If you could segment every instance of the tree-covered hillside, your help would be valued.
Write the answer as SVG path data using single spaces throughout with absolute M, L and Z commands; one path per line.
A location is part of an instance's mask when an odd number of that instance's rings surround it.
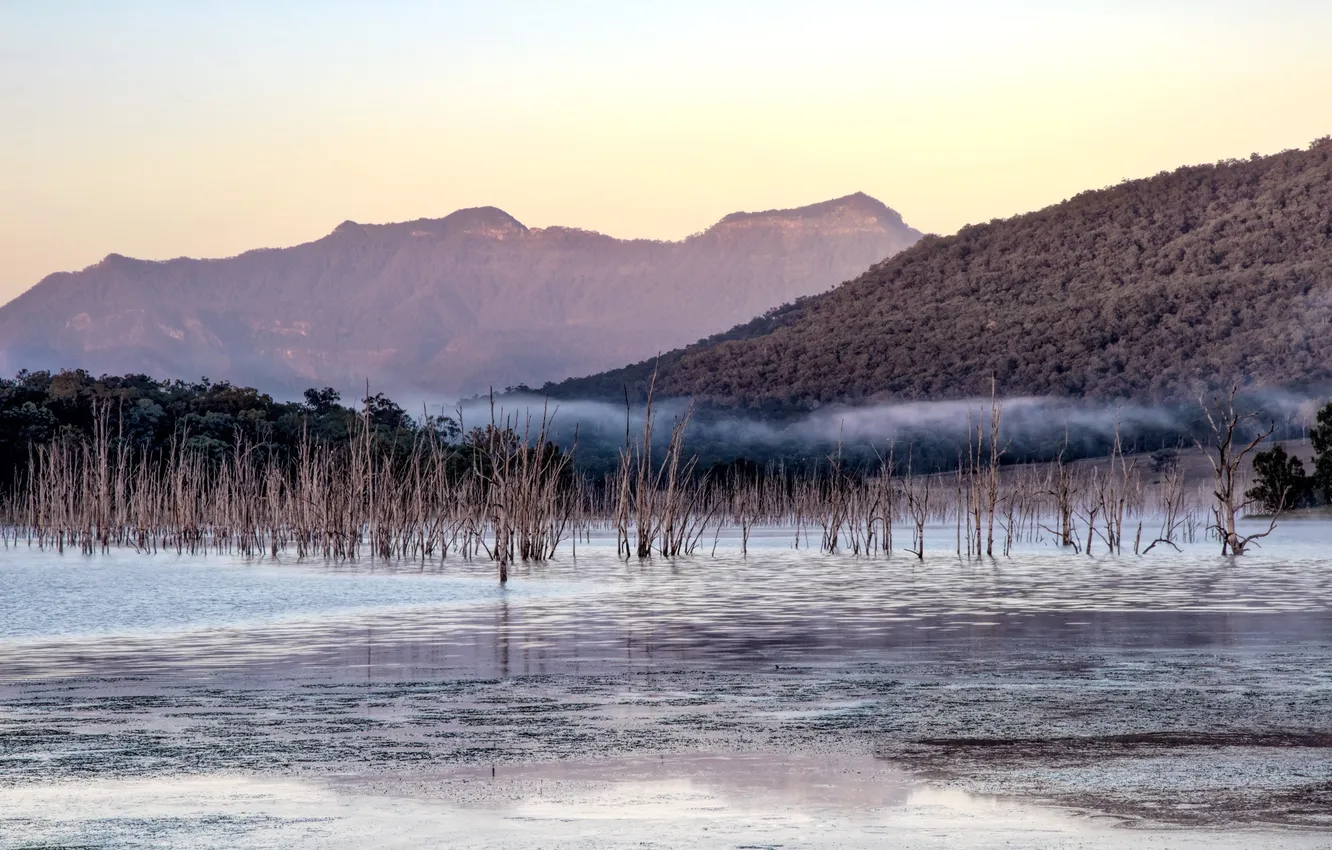
M 802 299 L 709 340 L 630 367 L 548 386 L 556 397 L 610 399 L 644 395 L 656 367 L 658 394 L 761 409 L 810 408 L 833 402 L 958 398 L 986 392 L 996 376 L 1000 393 L 1183 401 L 1195 398 L 1201 387 L 1240 383 L 1269 387 L 1323 388 L 1332 383 L 1332 140 L 1322 138 L 1303 151 L 1184 168 L 1086 193 L 1038 212 L 968 227 L 951 237 L 928 238 L 827 294 Z

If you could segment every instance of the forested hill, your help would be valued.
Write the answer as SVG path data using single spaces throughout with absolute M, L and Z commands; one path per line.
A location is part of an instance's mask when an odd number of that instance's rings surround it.
M 962 397 L 988 390 L 993 374 L 1002 393 L 1168 400 L 1195 397 L 1200 387 L 1238 380 L 1261 386 L 1310 388 L 1332 384 L 1332 140 L 1321 139 L 1304 150 L 1185 168 L 1087 193 L 1037 212 L 965 228 L 954 236 L 928 238 L 827 294 L 805 298 L 694 346 L 665 354 L 659 361 L 657 393 L 760 408 L 814 407 L 828 402 Z M 644 393 L 655 365 L 649 362 L 546 387 L 556 397 L 614 398 Z

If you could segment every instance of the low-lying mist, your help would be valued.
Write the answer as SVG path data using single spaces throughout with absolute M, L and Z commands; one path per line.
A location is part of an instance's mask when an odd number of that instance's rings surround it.
M 1126 454 L 1192 445 L 1210 434 L 1203 402 L 1152 405 L 1050 397 L 1013 397 L 834 406 L 800 414 L 769 415 L 707 406 L 693 407 L 687 400 L 669 399 L 654 403 L 654 440 L 666 441 L 673 423 L 689 415 L 685 444 L 703 467 L 737 461 L 807 466 L 825 463 L 835 455 L 852 464 L 876 464 L 891 452 L 898 469 L 912 463 L 920 472 L 954 468 L 970 441 L 988 443 L 992 410 L 999 412 L 999 441 L 1006 463 L 1052 460 L 1062 452 L 1066 459 L 1110 454 L 1117 436 Z M 536 395 L 510 394 L 501 397 L 469 399 L 453 410 L 439 411 L 459 420 L 464 431 L 490 423 L 493 419 L 536 432 L 544 414 L 551 424 L 548 431 L 554 441 L 568 447 L 577 440 L 579 466 L 610 469 L 624 441 L 641 437 L 646 412 L 643 405 L 616 405 L 598 401 L 549 401 Z M 1237 407 L 1253 414 L 1247 423 L 1253 430 L 1275 425 L 1274 439 L 1301 438 L 1313 422 L 1322 400 L 1281 391 L 1252 391 L 1237 398 Z

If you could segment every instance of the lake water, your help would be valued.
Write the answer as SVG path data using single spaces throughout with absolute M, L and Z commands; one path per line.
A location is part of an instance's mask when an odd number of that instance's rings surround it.
M 557 593 L 570 591 L 555 581 L 499 587 L 491 577 L 429 574 L 415 568 L 365 568 L 258 561 L 249 564 L 222 557 L 185 557 L 168 554 L 145 556 L 127 550 L 89 558 L 30 550 L 10 550 L 0 563 L 0 586 L 7 590 L 0 602 L 0 641 L 15 642 L 39 638 L 81 638 L 158 635 L 216 627 L 243 627 L 284 620 L 425 605 L 449 607 L 525 597 L 534 592 Z
M 1210 544 L 1115 558 L 1075 556 L 1036 544 L 994 561 L 959 562 L 950 529 L 934 529 L 926 558 L 859 559 L 794 549 L 789 531 L 761 535 L 745 558 L 724 538 L 715 557 L 621 563 L 604 541 L 546 565 L 518 568 L 502 589 L 488 563 L 338 565 L 118 553 L 93 556 L 0 549 L 0 847 L 866 846 L 1325 846 L 1332 831 L 1332 556 L 1332 523 L 1289 521 L 1255 554 L 1223 560 Z

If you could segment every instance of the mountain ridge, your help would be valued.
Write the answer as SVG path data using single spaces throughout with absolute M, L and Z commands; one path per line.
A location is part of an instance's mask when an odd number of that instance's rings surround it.
M 621 239 L 574 227 L 530 228 L 499 207 L 466 207 L 441 218 L 374 224 L 345 221 L 318 239 L 283 248 L 256 248 L 230 257 L 141 260 L 114 253 L 81 271 L 53 273 L 0 309 L 0 370 L 86 368 L 96 372 L 142 372 L 171 377 L 210 377 L 293 391 L 324 383 L 349 389 L 370 381 L 383 389 L 453 394 L 516 383 L 533 383 L 615 365 L 704 336 L 791 297 L 824 290 L 921 238 L 894 211 L 859 193 L 810 206 L 723 218 L 705 230 L 677 241 Z
M 185 261 L 203 263 L 222 262 L 250 255 L 289 250 L 317 244 L 340 234 L 365 232 L 375 229 L 400 229 L 443 224 L 470 214 L 495 215 L 502 218 L 499 227 L 507 225 L 526 233 L 563 233 L 583 235 L 614 242 L 678 245 L 713 232 L 727 224 L 783 217 L 812 218 L 845 206 L 863 206 L 867 211 L 876 212 L 881 211 L 890 222 L 924 236 L 921 232 L 909 227 L 899 213 L 866 193 L 856 192 L 849 195 L 799 207 L 773 209 L 761 211 L 739 211 L 727 214 L 706 229 L 675 240 L 643 237 L 616 237 L 592 229 L 566 225 L 550 225 L 543 227 L 529 227 L 499 207 L 489 206 L 462 208 L 440 218 L 422 218 L 400 222 L 368 223 L 345 220 L 322 236 L 289 246 L 252 248 L 233 255 L 209 257 L 180 256 L 162 259 L 141 258 L 114 252 L 109 253 L 100 260 L 81 269 L 56 271 L 48 274 L 15 298 L 19 297 L 49 279 L 90 270 L 107 263 L 122 262 L 157 265 Z

